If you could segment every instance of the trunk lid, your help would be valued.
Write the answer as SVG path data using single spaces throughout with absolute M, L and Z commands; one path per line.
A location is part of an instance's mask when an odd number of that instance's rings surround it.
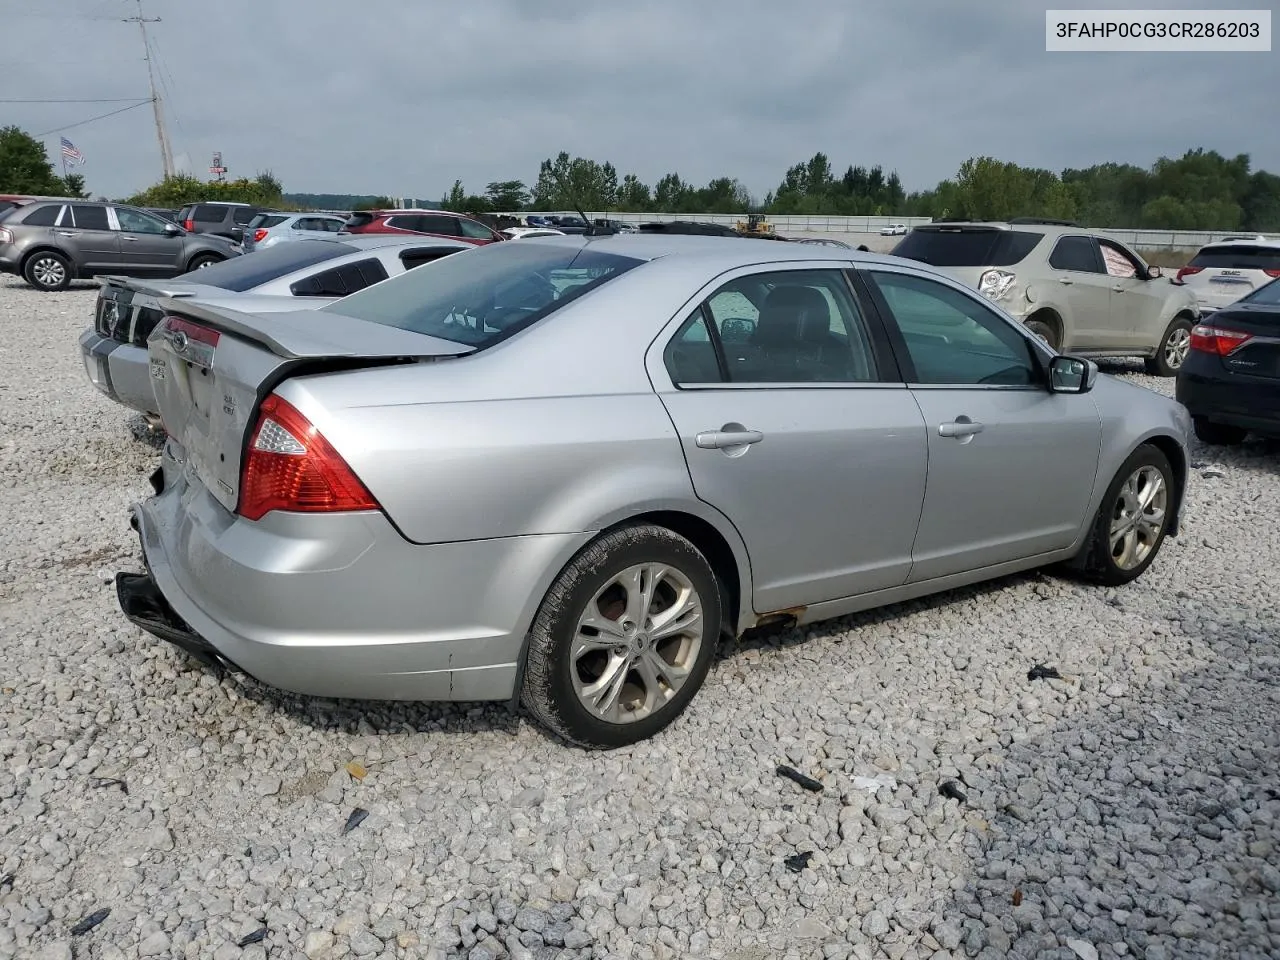
M 1220 359 L 1224 366 L 1234 373 L 1266 379 L 1280 379 L 1280 306 L 1267 304 L 1239 303 L 1211 314 L 1202 322 L 1208 326 L 1244 332 L 1251 336 L 1243 345 Z
M 149 335 L 162 317 L 155 305 L 159 298 L 191 298 L 224 294 L 227 292 L 214 287 L 177 280 L 146 280 L 115 275 L 99 276 L 101 285 L 95 307 L 94 326 L 99 335 L 122 342 L 144 346 Z
M 165 429 L 178 448 L 173 453 L 182 461 L 188 481 L 199 480 L 226 509 L 234 511 L 239 497 L 240 473 L 245 444 L 262 400 L 287 376 L 330 369 L 440 359 L 464 355 L 474 349 L 466 345 L 325 312 L 302 310 L 260 315 L 173 298 L 163 298 L 158 304 L 166 318 L 148 338 L 151 380 Z

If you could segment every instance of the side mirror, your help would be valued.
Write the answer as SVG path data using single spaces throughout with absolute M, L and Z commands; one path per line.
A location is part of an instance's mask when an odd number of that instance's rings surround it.
M 163 231 L 166 236 L 179 236 L 184 232 L 176 224 L 166 224 Z
M 1148 279 L 1157 279 L 1163 276 L 1162 268 L 1158 266 L 1148 266 L 1147 271 Z
M 1053 357 L 1049 365 L 1049 388 L 1052 393 L 1081 394 L 1089 392 L 1094 385 L 1097 373 L 1097 366 L 1088 360 L 1062 355 Z

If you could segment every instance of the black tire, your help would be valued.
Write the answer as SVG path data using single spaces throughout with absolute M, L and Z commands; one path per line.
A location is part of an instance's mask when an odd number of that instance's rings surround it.
M 40 250 L 28 257 L 23 266 L 23 277 L 30 286 L 45 292 L 55 292 L 67 289 L 73 275 L 72 266 L 68 258 L 61 254 L 50 250 Z
M 579 552 L 560 574 L 543 600 L 530 632 L 520 700 L 536 720 L 569 742 L 591 749 L 613 749 L 647 739 L 666 727 L 680 715 L 704 681 L 718 643 L 722 613 L 720 586 L 711 566 L 701 552 L 684 537 L 656 525 L 636 525 L 609 530 Z M 614 723 L 590 712 L 575 688 L 574 678 L 590 681 L 592 668 L 611 661 L 619 647 L 587 654 L 574 664 L 570 654 L 579 619 L 598 594 L 629 568 L 648 563 L 668 565 L 685 578 L 701 604 L 701 641 L 695 650 L 686 650 L 688 675 L 671 697 L 643 718 Z M 642 691 L 631 681 L 644 679 L 630 666 L 622 677 L 620 700 Z M 619 622 L 602 610 L 603 619 Z M 666 593 L 665 581 L 659 581 L 660 592 Z
M 1144 371 L 1150 375 L 1164 377 L 1175 377 L 1185 359 L 1189 348 L 1189 338 L 1193 324 L 1188 318 L 1179 316 L 1173 320 L 1163 336 L 1155 356 L 1144 360 Z
M 1037 316 L 1025 321 L 1024 325 L 1029 331 L 1043 340 L 1056 352 L 1060 350 L 1060 337 L 1055 326 L 1049 321 Z
M 1079 553 L 1069 565 L 1083 578 L 1105 586 L 1119 586 L 1130 582 L 1142 575 L 1154 560 L 1164 541 L 1178 497 L 1173 471 L 1168 459 L 1158 448 L 1148 444 L 1140 447 L 1128 457 L 1107 489 L 1090 531 Z M 1111 527 L 1122 507 L 1121 490 L 1133 475 L 1144 468 L 1155 468 L 1164 481 L 1164 510 L 1158 533 L 1153 540 L 1147 539 L 1148 550 L 1138 564 L 1125 568 L 1116 561 L 1111 540 Z
M 213 254 L 200 254 L 195 256 L 189 261 L 188 268 L 188 272 L 196 270 L 223 262 L 223 258 Z
M 1202 417 L 1193 417 L 1193 428 L 1197 439 L 1209 445 L 1220 446 L 1234 446 L 1242 444 L 1248 434 L 1246 429 L 1235 426 L 1211 422 Z

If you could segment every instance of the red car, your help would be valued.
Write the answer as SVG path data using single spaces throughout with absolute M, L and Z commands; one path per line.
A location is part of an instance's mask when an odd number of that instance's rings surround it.
M 423 234 L 454 238 L 461 237 L 483 244 L 505 240 L 504 236 L 478 220 L 455 213 L 437 210 L 405 209 L 401 210 L 376 210 L 355 212 L 347 221 L 342 232 L 354 234 L 399 234 L 412 235 Z

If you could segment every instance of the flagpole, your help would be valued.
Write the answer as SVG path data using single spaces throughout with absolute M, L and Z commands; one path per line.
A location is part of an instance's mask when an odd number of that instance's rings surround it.
M 64 183 L 64 187 L 67 176 L 66 157 L 65 152 L 61 152 L 61 161 Z

